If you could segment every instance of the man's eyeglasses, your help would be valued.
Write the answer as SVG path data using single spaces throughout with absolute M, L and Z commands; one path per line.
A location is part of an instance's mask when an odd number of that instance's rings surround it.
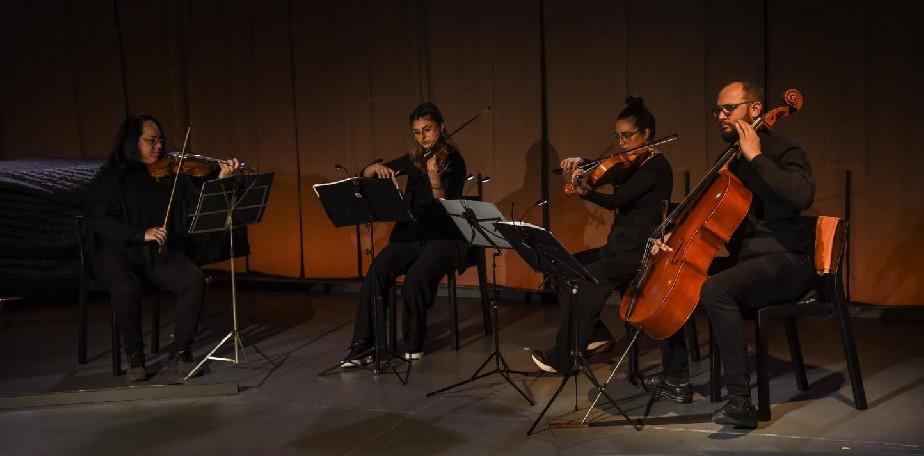
M 729 104 L 725 104 L 713 107 L 712 112 L 714 117 L 718 117 L 719 113 L 722 113 L 726 116 L 730 116 L 733 111 L 739 106 L 744 104 L 753 103 L 757 101 L 744 101 L 739 103 Z
M 618 142 L 621 141 L 625 142 L 630 140 L 633 136 L 639 132 L 639 130 L 634 130 L 636 131 L 631 131 L 618 133 L 614 132 L 613 136 L 614 140 Z

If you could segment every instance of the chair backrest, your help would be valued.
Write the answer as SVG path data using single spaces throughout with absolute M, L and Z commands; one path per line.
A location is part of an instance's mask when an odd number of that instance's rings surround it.
M 815 223 L 814 260 L 815 268 L 818 275 L 832 274 L 837 275 L 840 269 L 843 256 L 846 249 L 847 231 L 848 222 L 841 218 L 829 216 L 818 216 Z

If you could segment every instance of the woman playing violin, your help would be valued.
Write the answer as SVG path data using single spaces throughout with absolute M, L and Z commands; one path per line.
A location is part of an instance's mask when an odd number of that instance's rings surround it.
M 127 118 L 119 128 L 111 155 L 88 186 L 85 198 L 86 230 L 93 276 L 108 288 L 129 362 L 128 379 L 133 382 L 146 380 L 146 375 L 140 314 L 142 283 L 147 282 L 177 295 L 176 328 L 168 362 L 184 377 L 195 366 L 190 350 L 203 302 L 204 281 L 202 272 L 184 251 L 187 244 L 185 215 L 188 203 L 196 197 L 198 191 L 194 183 L 185 175 L 178 176 L 173 205 L 169 204 L 174 178 L 159 179 L 152 176 L 148 167 L 164 158 L 164 138 L 160 122 L 151 115 L 136 114 Z M 220 166 L 217 177 L 227 177 L 238 165 L 237 159 L 229 159 Z M 172 208 L 170 216 L 166 218 L 168 205 Z
M 586 183 L 580 165 L 590 160 L 578 157 L 568 158 L 560 162 L 564 172 L 571 172 L 580 198 L 617 213 L 604 246 L 580 252 L 574 255 L 600 283 L 579 282 L 576 300 L 579 332 L 577 340 L 588 356 L 611 348 L 613 336 L 600 320 L 600 312 L 609 294 L 614 290 L 624 290 L 637 271 L 648 236 L 661 221 L 665 202 L 671 198 L 673 179 L 670 163 L 659 151 L 654 150 L 636 170 L 610 193 L 599 192 Z M 643 98 L 631 96 L 626 99 L 627 105 L 618 116 L 613 128 L 615 144 L 622 151 L 635 149 L 652 141 L 655 134 L 655 116 L 645 107 Z M 540 369 L 550 372 L 566 372 L 570 364 L 569 347 L 574 342 L 567 314 L 562 320 L 556 339 L 556 345 L 551 349 L 533 352 L 532 358 Z M 570 287 L 559 280 L 557 284 L 560 303 L 570 303 Z
M 405 199 L 414 217 L 413 221 L 397 223 L 392 231 L 389 244 L 377 255 L 365 277 L 358 304 L 353 338 L 347 355 L 340 364 L 345 368 L 356 367 L 372 362 L 373 334 L 372 307 L 374 294 L 383 297 L 399 275 L 404 274 L 403 298 L 405 303 L 403 335 L 406 346 L 406 358 L 412 360 L 422 358 L 426 333 L 426 312 L 433 305 L 440 279 L 455 268 L 460 270 L 467 247 L 453 223 L 437 200 L 441 198 L 455 199 L 461 197 L 466 175 L 465 161 L 457 149 L 445 139 L 445 129 L 443 117 L 437 107 L 430 103 L 422 103 L 410 114 L 409 119 L 415 146 L 411 152 L 389 162 L 377 161 L 363 168 L 360 174 L 365 177 L 392 179 L 397 175 L 406 175 Z M 385 315 L 382 307 L 378 315 Z

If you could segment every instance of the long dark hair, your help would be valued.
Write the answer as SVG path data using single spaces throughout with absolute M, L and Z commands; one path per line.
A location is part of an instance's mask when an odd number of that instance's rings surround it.
M 137 167 L 141 165 L 141 161 L 140 152 L 138 146 L 139 139 L 143 133 L 143 126 L 146 121 L 150 121 L 157 125 L 163 138 L 163 129 L 158 119 L 148 114 L 138 113 L 129 116 L 124 120 L 116 134 L 112 150 L 107 161 L 107 165 L 113 167 L 123 170 L 127 168 Z M 162 148 L 161 154 L 163 157 L 164 149 Z
M 627 107 L 618 115 L 617 120 L 632 120 L 639 130 L 649 130 L 648 141 L 655 140 L 655 128 L 656 124 L 654 115 L 646 108 L 643 98 L 633 95 L 629 95 L 625 100 Z

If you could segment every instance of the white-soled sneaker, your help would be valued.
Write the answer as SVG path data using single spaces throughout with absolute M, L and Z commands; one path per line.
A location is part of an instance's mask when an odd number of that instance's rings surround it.
M 559 373 L 551 364 L 548 360 L 544 352 L 537 350 L 532 350 L 531 353 L 531 357 L 533 361 L 537 366 L 541 370 L 545 372 L 552 373 Z
M 424 354 L 421 350 L 421 352 L 406 352 L 404 356 L 406 360 L 411 361 L 423 359 L 422 358 Z

